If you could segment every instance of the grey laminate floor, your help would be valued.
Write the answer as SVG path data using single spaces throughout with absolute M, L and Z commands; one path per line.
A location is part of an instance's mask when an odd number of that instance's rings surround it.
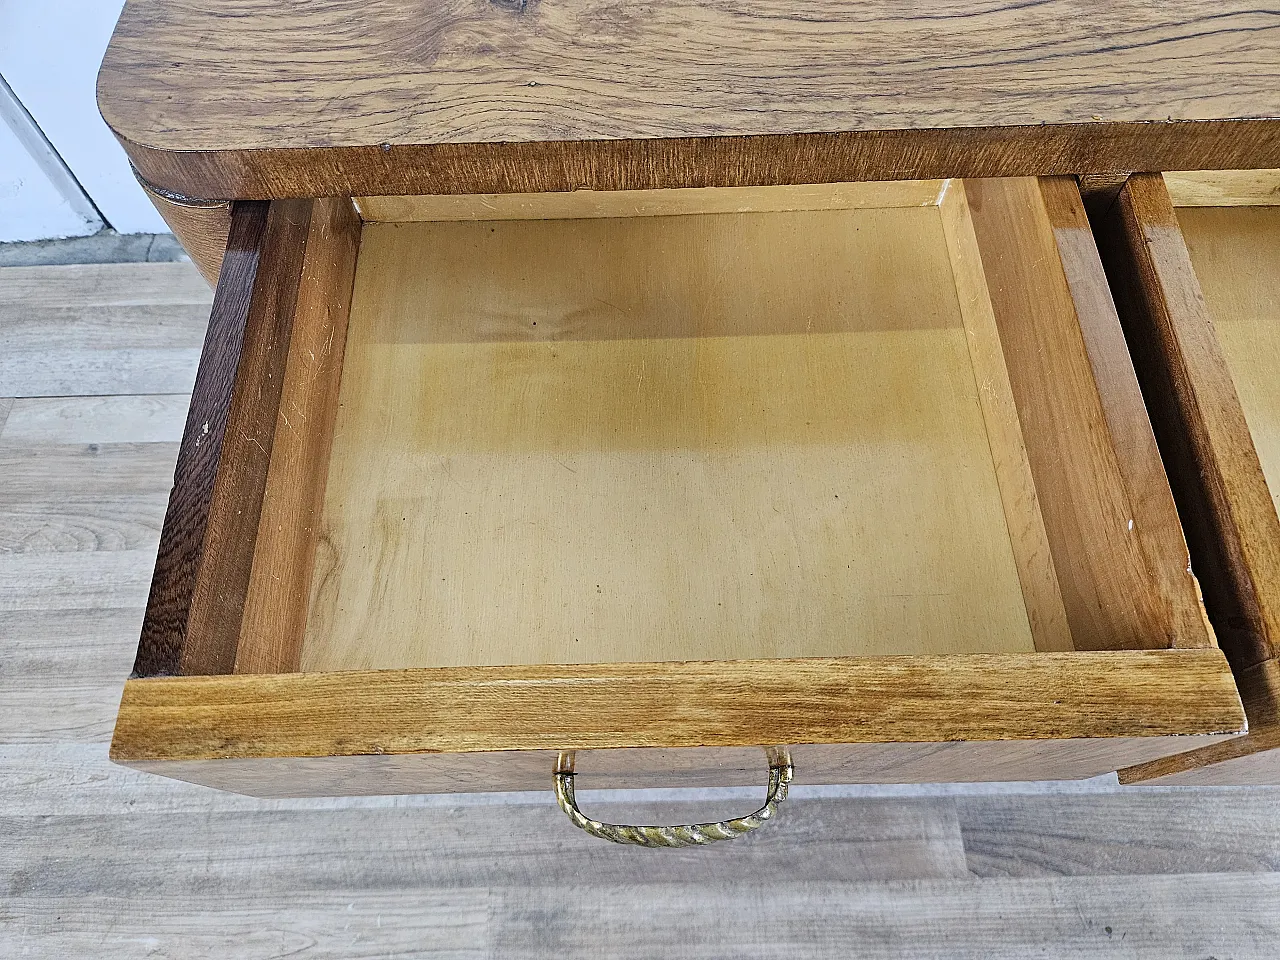
M 190 264 L 135 264 L 0 269 L 0 398 L 0 469 L 0 957 L 62 958 L 617 957 L 1230 958 L 1280 958 L 1280 790 L 1122 790 L 1109 784 L 797 790 L 779 822 L 752 837 L 700 851 L 651 851 L 613 847 L 575 832 L 546 795 L 261 802 L 134 773 L 108 763 L 106 747 L 122 681 L 129 670 L 210 295 Z M 677 792 L 635 814 L 657 817 L 707 812 Z M 717 799 L 740 806 L 749 799 L 732 792 Z M 608 796 L 586 799 L 609 813 Z

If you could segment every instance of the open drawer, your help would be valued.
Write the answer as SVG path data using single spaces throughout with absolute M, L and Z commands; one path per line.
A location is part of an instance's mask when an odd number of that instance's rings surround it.
M 1249 736 L 1121 771 L 1121 780 L 1195 784 L 1280 783 L 1280 516 L 1280 226 L 1280 170 L 1135 175 L 1098 228 L 1108 268 L 1192 550 L 1193 566 L 1203 583 L 1209 616 L 1233 667 L 1250 722 Z
M 1055 178 L 482 197 L 417 197 L 236 203 L 134 672 L 121 705 L 111 756 L 158 773 L 260 796 L 549 788 L 561 751 L 609 787 L 760 783 L 766 758 L 789 753 L 799 782 L 1068 778 L 1094 775 L 1242 733 L 1245 719 L 1229 668 L 1205 620 L 1177 516 L 1076 183 Z

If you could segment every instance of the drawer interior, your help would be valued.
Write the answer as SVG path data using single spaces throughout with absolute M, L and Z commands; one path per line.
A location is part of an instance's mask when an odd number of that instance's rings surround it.
M 307 329 L 296 324 L 234 664 L 238 672 L 1037 652 L 1211 645 L 1167 487 L 1073 181 L 1028 180 L 727 189 L 542 197 L 364 199 L 348 322 L 315 342 L 334 355 L 335 404 L 309 411 L 290 399 L 293 384 L 318 376 Z M 305 578 L 283 531 L 299 487 L 315 491 Z M 305 458 L 288 452 L 299 432 L 324 438 Z
M 1009 538 L 993 458 L 938 206 L 915 206 L 616 218 L 367 224 L 362 235 L 302 666 L 312 670 L 421 666 L 1032 651 L 1034 644 Z
M 1176 213 L 1226 363 L 1274 504 L 1280 509 L 1280 205 L 1239 205 L 1235 206 L 1181 206 Z

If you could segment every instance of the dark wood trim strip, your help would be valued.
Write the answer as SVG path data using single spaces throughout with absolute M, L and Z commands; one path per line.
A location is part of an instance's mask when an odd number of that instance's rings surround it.
M 1280 119 L 1258 119 L 1059 124 L 740 136 L 574 141 L 423 144 L 203 151 L 172 151 L 148 146 L 116 132 L 140 175 L 157 186 L 192 198 L 255 198 L 423 194 L 531 193 L 585 189 L 616 190 L 916 179 L 1108 174 L 1127 171 L 1266 168 L 1280 166 Z
M 240 350 L 215 479 L 208 502 L 202 554 L 196 572 L 179 672 L 185 675 L 223 674 L 233 672 L 248 589 L 298 295 L 306 253 L 313 203 L 307 199 L 271 202 L 249 308 L 238 345 Z
M 135 677 L 228 672 L 232 670 L 283 376 L 312 207 L 312 201 L 244 202 L 234 204 L 226 249 L 176 467 L 134 669 Z
M 1221 646 L 1238 673 L 1274 657 L 1280 652 L 1280 527 L 1239 400 L 1222 354 L 1163 179 L 1158 173 L 1132 176 L 1109 211 L 1095 221 L 1094 228 L 1190 547 L 1193 566 L 1200 579 L 1209 616 Z
M 180 669 L 189 609 L 202 554 L 209 507 L 219 463 L 246 323 L 254 293 L 267 224 L 269 204 L 260 200 L 235 203 L 226 247 L 178 457 L 133 672 L 138 677 L 178 674 Z

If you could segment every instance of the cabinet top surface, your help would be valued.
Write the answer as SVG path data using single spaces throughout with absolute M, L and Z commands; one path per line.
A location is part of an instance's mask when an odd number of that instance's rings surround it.
M 903 0 L 836 0 L 818 5 L 778 0 L 749 4 L 657 0 L 628 4 L 603 0 L 128 0 L 99 76 L 99 106 L 139 167 L 173 188 L 226 188 L 244 195 L 288 192 L 289 187 L 247 173 L 250 152 L 330 149 L 329 164 L 339 164 L 342 151 L 369 150 L 359 163 L 377 165 L 376 152 L 455 146 L 482 162 L 480 145 L 574 144 L 773 135 L 870 134 L 882 160 L 868 160 L 867 179 L 920 174 L 911 132 L 944 131 L 943 148 L 1006 154 L 957 173 L 1005 172 L 1024 142 L 1044 142 L 1044 127 L 1069 126 L 1072 137 L 1095 145 L 1077 164 L 1081 172 L 1134 168 L 1119 140 L 1143 123 L 1142 143 L 1201 136 L 1214 124 L 1169 123 L 1280 116 L 1280 13 L 1243 0 Z M 1258 166 L 1277 160 L 1280 127 L 1265 118 L 1256 124 L 1225 124 L 1212 134 L 1220 161 L 1200 166 Z M 154 152 L 185 152 L 184 162 L 166 165 L 138 159 Z M 1043 155 L 1016 172 L 1056 172 Z M 201 157 L 217 157 L 226 170 L 195 170 Z M 892 149 L 895 134 L 911 148 Z

